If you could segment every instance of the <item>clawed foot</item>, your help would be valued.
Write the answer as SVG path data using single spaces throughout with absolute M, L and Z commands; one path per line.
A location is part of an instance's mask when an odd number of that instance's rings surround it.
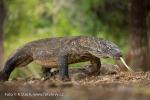
M 93 67 L 91 66 L 93 65 L 87 65 L 85 66 L 86 72 L 86 74 L 89 75 L 99 75 L 100 73 L 100 69 L 96 69 Z

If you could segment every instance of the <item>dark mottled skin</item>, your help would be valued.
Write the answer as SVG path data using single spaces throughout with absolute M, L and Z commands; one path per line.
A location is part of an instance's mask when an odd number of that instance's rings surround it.
M 42 66 L 45 73 L 49 71 L 50 68 L 57 67 L 59 66 L 59 70 L 61 80 L 69 80 L 68 69 L 68 64 L 71 64 L 81 62 L 90 61 L 93 67 L 93 72 L 99 72 L 100 67 L 101 65 L 100 58 L 110 57 L 115 59 L 119 59 L 120 56 L 121 58 L 121 53 L 117 46 L 113 43 L 100 38 L 84 36 L 78 36 L 76 37 L 69 37 L 51 38 L 43 39 L 31 42 L 26 44 L 20 48 L 16 50 L 16 51 L 7 61 L 4 68 L 0 74 L 0 80 L 7 80 L 14 69 L 16 67 L 21 66 L 25 66 L 31 62 L 34 61 L 38 64 Z

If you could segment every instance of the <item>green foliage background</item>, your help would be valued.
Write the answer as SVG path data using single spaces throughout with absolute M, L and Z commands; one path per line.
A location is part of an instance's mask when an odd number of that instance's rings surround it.
M 7 0 L 5 2 L 7 10 L 7 16 L 5 26 L 5 44 L 4 42 L 5 50 L 5 61 L 13 51 L 20 46 L 30 41 L 36 40 L 42 38 L 55 37 L 66 36 L 89 35 L 105 38 L 106 39 L 115 42 L 122 50 L 124 53 L 126 50 L 127 38 L 128 34 L 127 25 L 127 1 L 125 0 L 70 0 Z M 24 68 L 16 69 L 11 76 L 13 77 L 11 78 L 22 77 L 26 77 L 34 75 L 36 77 L 40 77 L 40 67 L 33 63 L 26 68 Z M 109 60 L 105 61 L 103 62 L 113 62 Z

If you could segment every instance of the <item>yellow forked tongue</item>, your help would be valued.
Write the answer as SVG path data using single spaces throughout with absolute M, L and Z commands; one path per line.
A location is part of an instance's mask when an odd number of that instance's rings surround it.
M 120 59 L 125 66 L 129 71 L 134 72 L 131 68 L 127 65 L 122 57 L 120 57 Z

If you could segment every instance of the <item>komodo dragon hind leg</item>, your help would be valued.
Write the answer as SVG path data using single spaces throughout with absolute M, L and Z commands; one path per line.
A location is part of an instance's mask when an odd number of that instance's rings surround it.
M 48 78 L 54 76 L 58 73 L 58 70 L 57 69 L 44 66 L 42 68 L 42 73 L 44 78 Z M 53 69 L 54 69 L 54 70 L 53 71 Z
M 42 73 L 44 78 L 46 78 L 50 76 L 52 76 L 51 71 L 50 73 L 51 69 L 52 68 L 46 68 L 44 65 L 42 68 Z
M 68 56 L 64 55 L 60 55 L 62 56 L 59 56 L 59 76 L 60 80 L 65 81 L 70 81 L 69 75 L 68 72 Z

